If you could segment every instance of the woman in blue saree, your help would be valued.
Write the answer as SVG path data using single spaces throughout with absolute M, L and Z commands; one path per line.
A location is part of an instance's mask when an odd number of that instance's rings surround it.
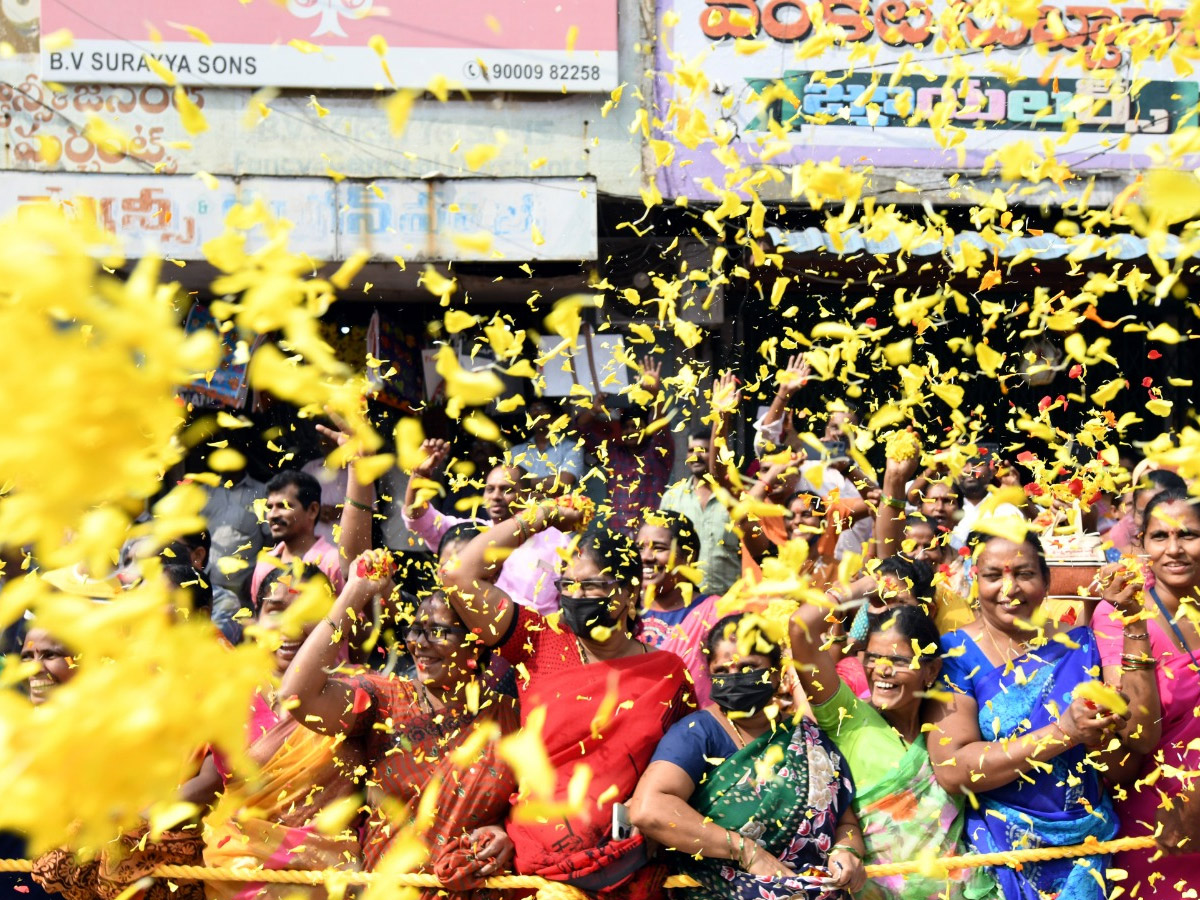
M 1029 847 L 1074 845 L 1088 838 L 1104 841 L 1116 835 L 1117 819 L 1094 764 L 1103 764 L 1101 749 L 1119 745 L 1111 738 L 1138 724 L 1081 695 L 1077 688 L 1100 677 L 1100 656 L 1089 627 L 1062 628 L 1044 619 L 1041 609 L 1048 582 L 1048 568 L 1035 537 L 1017 541 L 994 535 L 973 535 L 975 577 L 980 609 L 976 621 L 941 638 L 946 697 L 934 706 L 933 729 L 927 744 L 938 782 L 950 793 L 974 794 L 979 805 L 967 804 L 966 834 L 975 852 L 1001 852 Z M 1108 857 L 1092 856 L 994 869 L 1004 900 L 1105 900 Z

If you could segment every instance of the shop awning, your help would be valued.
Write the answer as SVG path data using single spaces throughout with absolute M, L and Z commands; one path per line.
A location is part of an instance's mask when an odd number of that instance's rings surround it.
M 990 255 L 994 253 L 1005 260 L 1019 256 L 1042 260 L 1066 258 L 1077 260 L 1100 258 L 1115 260 L 1131 260 L 1149 256 L 1150 240 L 1129 233 L 1107 236 L 1087 235 L 1069 239 L 1052 234 L 1017 237 L 1006 232 L 987 229 L 982 232 L 954 232 L 946 228 L 939 234 L 935 229 L 928 229 L 912 242 L 907 253 L 914 257 L 955 256 L 968 245 Z M 906 242 L 894 233 L 867 238 L 857 230 L 848 230 L 836 236 L 825 229 L 813 227 L 792 231 L 772 227 L 766 229 L 778 252 L 801 254 L 827 253 L 842 257 L 864 254 L 887 256 L 901 254 Z M 1170 260 L 1183 255 L 1196 255 L 1196 247 L 1190 248 L 1175 235 L 1167 235 L 1156 252 L 1159 257 Z

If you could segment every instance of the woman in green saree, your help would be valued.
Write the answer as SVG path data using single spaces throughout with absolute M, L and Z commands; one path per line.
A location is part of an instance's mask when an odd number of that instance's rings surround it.
M 712 629 L 707 642 L 709 670 L 712 676 L 712 704 L 675 724 L 663 738 L 630 803 L 630 820 L 649 838 L 671 850 L 668 866 L 699 881 L 701 887 L 682 889 L 678 895 L 692 900 L 833 900 L 858 889 L 864 882 L 862 837 L 852 808 L 853 786 L 845 761 L 811 720 L 790 721 L 780 716 L 776 700 L 781 672 L 782 646 L 766 637 L 763 619 L 749 613 L 722 618 Z
M 869 701 L 859 699 L 838 676 L 831 653 L 819 647 L 825 610 L 812 605 L 804 607 L 793 617 L 791 633 L 793 659 L 817 721 L 848 760 L 857 788 L 854 806 L 863 830 L 867 864 L 879 864 L 921 859 L 932 861 L 963 852 L 962 799 L 949 794 L 937 784 L 922 730 L 921 705 L 940 672 L 939 633 L 931 618 L 918 606 L 902 606 L 870 616 L 864 664 L 871 693 Z M 854 897 L 870 900 L 961 900 L 996 896 L 995 882 L 984 868 L 941 873 L 931 868 L 927 874 L 871 878 Z

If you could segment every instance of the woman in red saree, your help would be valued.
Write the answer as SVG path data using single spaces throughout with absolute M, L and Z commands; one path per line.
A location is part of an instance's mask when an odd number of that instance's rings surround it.
M 489 692 L 481 682 L 483 643 L 473 639 L 439 590 L 421 602 L 406 632 L 406 645 L 417 666 L 413 680 L 375 674 L 329 674 L 337 665 L 340 645 L 373 598 L 393 588 L 390 575 L 368 576 L 354 573 L 330 613 L 307 638 L 284 677 L 280 693 L 297 701 L 291 712 L 297 720 L 326 733 L 345 735 L 363 745 L 370 773 L 366 788 L 371 814 L 362 836 L 364 868 L 373 871 L 410 871 L 414 859 L 427 858 L 420 870 L 437 874 L 447 890 L 425 890 L 421 897 L 471 897 L 486 877 L 507 870 L 513 847 L 501 826 L 516 782 L 496 754 L 497 739 L 518 727 L 513 699 Z M 417 808 L 431 789 L 438 792 L 431 805 L 432 821 L 418 832 L 415 826 Z M 459 760 L 454 751 L 467 743 L 470 758 Z
M 449 598 L 465 624 L 516 667 L 523 725 L 544 716 L 540 738 L 555 774 L 551 812 L 538 808 L 525 791 L 515 801 L 506 828 L 515 845 L 517 871 L 632 900 L 660 896 L 664 872 L 658 867 L 645 868 L 646 846 L 641 834 L 613 834 L 614 805 L 628 800 L 664 732 L 691 709 L 691 682 L 683 662 L 676 655 L 646 646 L 634 638 L 632 624 L 638 601 L 641 560 L 632 540 L 596 523 L 573 541 L 557 584 L 562 617 L 545 618 L 515 603 L 493 583 L 500 563 L 516 546 L 544 528 L 577 529 L 583 514 L 549 501 L 497 525 L 472 540 L 442 572 Z M 571 779 L 582 764 L 592 772 L 582 803 L 569 803 Z

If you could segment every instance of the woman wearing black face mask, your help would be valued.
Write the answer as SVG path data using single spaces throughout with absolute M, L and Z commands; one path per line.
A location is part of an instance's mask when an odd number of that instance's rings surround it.
M 643 833 L 671 850 L 671 868 L 692 877 L 702 884 L 687 894 L 700 900 L 780 900 L 797 897 L 825 900 L 859 890 L 865 882 L 862 834 L 851 805 L 855 793 L 847 765 L 828 738 L 810 720 L 776 721 L 774 702 L 781 674 L 782 646 L 765 636 L 762 619 L 749 613 L 720 619 L 708 637 L 709 668 L 712 678 L 712 705 L 674 725 L 663 739 L 631 802 L 631 820 Z
M 542 716 L 541 739 L 556 775 L 554 800 L 567 806 L 573 773 L 582 764 L 593 772 L 580 812 L 556 815 L 522 813 L 526 800 L 517 799 L 506 829 L 516 848 L 516 871 L 566 882 L 590 892 L 631 900 L 661 896 L 662 867 L 642 867 L 648 858 L 642 834 L 613 834 L 614 804 L 628 801 L 666 728 L 690 710 L 691 681 L 679 656 L 644 645 L 633 637 L 633 617 L 638 601 L 642 562 L 634 542 L 597 522 L 573 539 L 558 582 L 562 621 L 547 620 L 527 607 L 518 607 L 492 580 L 506 554 L 533 534 L 552 525 L 566 532 L 580 526 L 581 511 L 546 502 L 473 538 L 441 571 L 449 598 L 465 624 L 524 674 L 517 679 L 523 727 L 535 716 Z

